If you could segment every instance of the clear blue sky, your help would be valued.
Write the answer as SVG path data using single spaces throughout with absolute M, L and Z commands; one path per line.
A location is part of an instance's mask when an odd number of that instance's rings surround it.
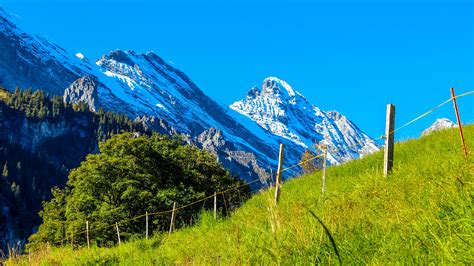
M 21 17 L 20 24 L 30 32 L 39 33 L 73 53 L 81 52 L 94 61 L 112 49 L 130 49 L 142 52 L 153 50 L 189 75 L 202 90 L 220 103 L 226 105 L 243 98 L 250 86 L 259 85 L 266 76 L 279 76 L 305 95 L 309 101 L 324 110 L 335 109 L 346 115 L 371 136 L 378 137 L 383 133 L 386 103 L 393 102 L 397 109 L 397 124 L 400 125 L 450 97 L 449 88 L 453 86 L 459 93 L 474 90 L 474 5 L 472 1 L 453 0 L 349 1 L 304 1 L 300 0 L 258 1 L 208 1 L 86 0 L 57 1 L 53 0 L 0 0 L 0 5 Z M 455 119 L 452 104 L 398 133 L 397 139 L 415 137 L 438 117 Z M 474 122 L 474 94 L 459 100 L 463 122 Z

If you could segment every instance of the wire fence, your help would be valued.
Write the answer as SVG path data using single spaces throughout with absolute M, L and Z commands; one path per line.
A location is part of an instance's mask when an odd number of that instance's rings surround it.
M 109 225 L 100 226 L 94 228 L 81 231 L 76 235 L 88 234 L 96 231 L 115 227 L 115 226 L 147 217 L 170 213 L 185 209 L 194 205 L 205 201 L 213 198 L 217 195 L 223 195 L 227 193 L 258 182 L 262 182 L 266 181 L 259 178 L 245 183 L 238 186 L 229 188 L 218 192 L 216 192 L 211 195 L 203 197 L 195 201 L 179 207 L 161 211 L 147 213 L 137 216 L 121 220 Z M 455 99 L 463 97 L 474 94 L 474 91 L 470 91 L 459 95 L 452 97 L 422 114 L 390 132 L 392 134 L 412 124 L 443 106 Z M 292 165 L 282 169 L 280 172 L 281 173 L 288 171 L 294 168 L 322 157 L 327 156 L 327 153 L 323 153 L 314 156 L 308 159 Z M 72 237 L 66 237 L 58 241 L 50 243 L 52 244 L 61 244 L 72 239 Z M 64 224 L 76 222 L 78 221 L 57 221 L 55 222 Z M 374 140 L 385 139 L 385 136 L 382 136 Z M 278 175 L 278 172 L 274 173 Z
M 454 99 L 460 98 L 469 95 L 474 94 L 474 91 L 470 91 L 450 98 L 438 105 L 434 107 L 422 114 L 413 119 L 399 127 L 389 133 L 390 134 L 392 134 L 402 129 L 428 115 L 432 113 L 441 107 L 447 104 L 453 100 Z M 387 136 L 383 135 L 378 138 L 374 139 L 375 141 L 383 139 Z
M 213 198 L 217 195 L 223 195 L 227 193 L 241 188 L 255 183 L 266 181 L 259 178 L 245 183 L 238 186 L 233 187 L 220 191 L 216 192 L 212 195 L 206 196 L 193 202 L 187 204 L 174 209 L 173 208 L 166 210 L 155 212 L 146 213 L 141 215 L 121 220 L 109 225 L 95 227 L 92 229 L 84 230 L 77 233 L 76 232 L 76 236 L 94 232 L 114 227 L 118 224 L 122 224 L 144 218 L 157 215 L 170 213 L 185 209 L 199 203 Z M 300 162 L 296 164 L 292 165 L 281 170 L 281 173 L 285 172 L 298 166 L 309 162 L 315 160 L 316 158 L 320 158 L 324 156 L 324 154 L 319 154 L 308 159 Z M 72 237 L 66 237 L 58 241 L 52 242 L 50 244 L 59 244 L 73 240 Z M 63 224 L 71 223 L 76 221 L 55 221 L 55 222 Z

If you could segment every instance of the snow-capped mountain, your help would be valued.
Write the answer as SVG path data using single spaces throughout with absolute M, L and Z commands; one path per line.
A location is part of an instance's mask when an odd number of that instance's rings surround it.
M 64 100 L 70 102 L 82 101 L 88 103 L 91 110 L 99 110 L 100 106 L 107 110 L 120 112 L 140 121 L 150 128 L 166 134 L 180 133 L 184 135 L 189 143 L 208 148 L 215 152 L 221 162 L 233 173 L 245 179 L 266 178 L 269 167 L 273 165 L 277 154 L 272 147 L 258 138 L 250 131 L 234 120 L 225 109 L 203 93 L 184 73 L 167 63 L 153 52 L 141 54 L 131 51 L 114 50 L 93 63 L 81 53 L 69 53 L 41 37 L 29 34 L 21 30 L 1 8 L 0 11 L 0 81 L 0 85 L 12 91 L 17 87 L 41 89 L 52 95 L 64 95 Z
M 245 116 L 273 135 L 287 140 L 298 147 L 292 147 L 296 150 L 309 149 L 315 144 L 321 144 L 328 145 L 329 154 L 328 159 L 333 164 L 344 162 L 378 150 L 377 144 L 348 119 L 336 111 L 323 111 L 308 102 L 306 98 L 299 92 L 295 90 L 286 82 L 276 77 L 269 77 L 264 80 L 261 90 L 254 86 L 247 94 L 246 99 L 233 103 L 230 108 Z
M 423 131 L 421 135 L 424 136 L 425 136 L 435 131 L 451 128 L 457 127 L 457 124 L 446 118 L 439 118 L 429 127 Z
M 45 39 L 37 35 L 30 35 L 26 33 L 19 28 L 12 22 L 12 19 L 0 6 L 0 84 L 7 88 L 14 88 L 18 86 L 22 88 L 26 88 L 45 89 L 52 94 L 61 95 L 66 87 L 76 79 L 85 75 L 83 69 L 89 67 L 82 64 L 79 59 L 69 54 L 62 48 L 49 42 Z
M 234 173 L 247 180 L 268 177 L 270 167 L 276 167 L 279 143 L 286 144 L 285 165 L 291 165 L 298 162 L 304 149 L 322 141 L 331 147 L 330 162 L 334 164 L 346 161 L 377 150 L 376 144 L 345 117 L 335 111 L 325 112 L 312 105 L 298 92 L 294 90 L 285 82 L 277 78 L 266 78 L 261 91 L 255 87 L 249 92 L 246 99 L 235 103 L 229 107 L 223 107 L 204 94 L 191 80 L 188 76 L 153 52 L 141 53 L 130 51 L 115 50 L 103 56 L 94 63 L 81 53 L 70 53 L 40 37 L 27 34 L 20 29 L 0 9 L 0 48 L 4 50 L 0 55 L 0 84 L 10 90 L 14 90 L 15 86 L 41 88 L 54 95 L 64 95 L 64 100 L 70 102 L 86 102 L 91 110 L 96 111 L 101 107 L 107 110 L 124 113 L 154 130 L 168 134 L 179 133 L 186 137 L 188 142 L 205 148 L 215 153 L 223 164 Z

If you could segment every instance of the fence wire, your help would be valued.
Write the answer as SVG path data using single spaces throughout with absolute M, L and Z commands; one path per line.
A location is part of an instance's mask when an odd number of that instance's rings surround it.
M 389 133 L 389 135 L 390 135 L 398 131 L 415 122 L 431 113 L 450 102 L 454 99 L 460 98 L 474 93 L 474 91 L 470 91 L 465 93 L 457 95 L 448 99 L 440 104 L 434 107 L 422 114 L 413 119 L 399 127 Z M 383 139 L 387 138 L 385 137 L 387 136 L 383 135 L 378 138 L 374 139 L 375 141 Z

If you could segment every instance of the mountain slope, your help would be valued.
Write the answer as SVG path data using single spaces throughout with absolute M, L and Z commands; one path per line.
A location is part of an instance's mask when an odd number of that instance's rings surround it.
M 165 62 L 154 53 L 138 54 L 132 51 L 112 51 L 93 64 L 82 55 L 75 56 L 37 36 L 30 35 L 18 28 L 4 11 L 0 8 L 0 48 L 7 52 L 0 54 L 0 84 L 12 91 L 18 86 L 23 87 L 43 88 L 48 93 L 54 95 L 62 95 L 66 101 L 74 103 L 82 101 L 90 105 L 90 110 L 98 110 L 100 106 L 109 111 L 114 111 L 126 114 L 131 118 L 143 123 L 149 129 L 168 134 L 180 133 L 186 135 L 189 142 L 203 147 L 203 142 L 214 151 L 226 168 L 245 179 L 266 178 L 265 169 L 274 164 L 274 159 L 277 155 L 273 148 L 258 138 L 227 115 L 227 111 L 208 97 L 183 73 Z M 203 137 L 215 138 L 216 134 L 226 142 L 219 146 L 214 146 L 217 143 Z M 259 147 L 258 151 L 252 147 Z
M 456 129 L 432 132 L 428 137 L 395 144 L 394 170 L 388 179 L 383 177 L 383 153 L 379 152 L 361 159 L 328 169 L 325 196 L 321 196 L 321 172 L 291 180 L 283 185 L 281 199 L 277 207 L 273 203 L 273 189 L 257 194 L 228 219 L 215 221 L 211 213 L 204 213 L 198 226 L 178 231 L 172 234 L 159 234 L 148 240 L 135 241 L 111 248 L 83 247 L 78 250 L 67 247 L 32 253 L 31 260 L 36 264 L 74 263 L 79 264 L 112 263 L 133 264 L 278 264 L 286 265 L 303 264 L 337 264 L 338 258 L 330 241 L 320 224 L 310 211 L 320 218 L 331 233 L 343 264 L 470 264 L 473 258 L 474 234 L 472 204 L 474 169 L 473 156 L 465 159 L 459 145 L 459 136 Z M 466 143 L 474 143 L 474 125 L 465 126 Z M 19 263 L 24 263 L 29 259 L 25 256 Z
M 152 52 L 145 53 L 117 50 L 103 56 L 94 64 L 80 53 L 73 55 L 39 37 L 25 33 L 9 20 L 5 12 L 0 11 L 1 24 L 0 31 L 0 44 L 7 52 L 1 54 L 0 75 L 0 83 L 12 92 L 17 85 L 24 87 L 44 88 L 51 95 L 63 95 L 64 101 L 73 103 L 84 102 L 89 105 L 90 110 L 95 111 L 102 107 L 106 110 L 125 114 L 143 124 L 149 129 L 167 134 L 182 134 L 190 144 L 198 145 L 214 152 L 226 168 L 243 179 L 250 180 L 257 178 L 264 180 L 269 177 L 271 168 L 276 168 L 279 143 L 286 144 L 285 164 L 291 165 L 299 162 L 302 152 L 314 143 L 323 140 L 338 151 L 330 153 L 330 162 L 334 164 L 346 161 L 377 150 L 377 146 L 349 120 L 336 112 L 324 112 L 309 104 L 301 94 L 292 90 L 290 86 L 283 81 L 273 78 L 266 79 L 264 83 L 264 91 L 253 98 L 235 103 L 231 108 L 224 108 L 203 93 L 191 80 L 187 75 Z M 252 110 L 252 105 L 263 104 L 264 110 Z M 262 184 L 254 184 L 254 189 L 261 187 Z M 260 116 L 267 120 L 258 120 L 255 116 Z M 296 168 L 289 173 L 297 172 Z
M 11 20 L 12 19 L 0 6 L 0 51 L 0 85 L 13 91 L 18 86 L 22 88 L 28 88 L 43 89 L 47 87 L 47 92 L 56 95 L 62 95 L 63 91 L 72 82 L 85 74 L 82 68 L 86 67 L 79 59 L 68 55 L 66 51 L 58 46 L 50 43 L 40 36 L 27 34 L 15 25 Z

